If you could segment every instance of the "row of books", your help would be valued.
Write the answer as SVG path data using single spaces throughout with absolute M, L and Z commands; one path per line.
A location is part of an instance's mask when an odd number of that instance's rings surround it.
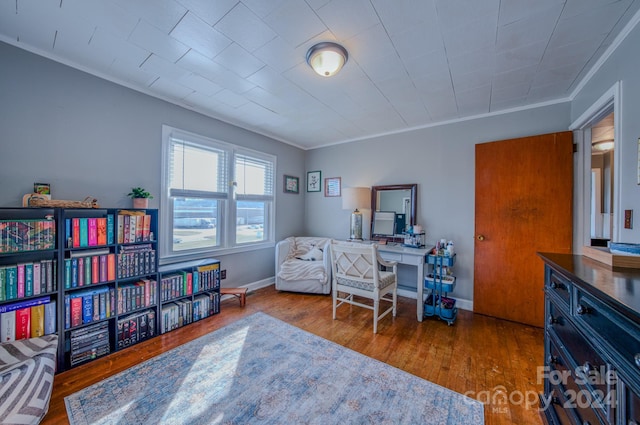
M 114 243 L 114 216 L 108 213 L 105 217 L 75 218 L 69 218 L 65 219 L 65 242 L 67 248 L 81 248 L 103 246 Z
M 64 285 L 65 289 L 80 287 L 115 280 L 116 276 L 116 254 L 110 253 L 108 248 L 104 250 L 99 250 L 81 251 L 73 252 L 74 257 L 65 259 Z
M 117 306 L 118 314 L 122 314 L 142 308 L 151 306 L 157 304 L 157 282 L 154 280 L 143 278 L 138 282 L 119 285 L 117 292 L 118 297 Z
M 129 243 L 148 242 L 153 240 L 151 233 L 152 224 L 151 221 L 151 215 L 146 214 L 144 210 L 134 210 L 136 211 L 121 210 L 118 215 L 117 220 L 117 242 L 120 244 Z
M 156 315 L 154 310 L 145 310 L 117 321 L 117 337 L 116 337 L 118 349 L 124 348 L 155 336 L 156 334 Z
M 138 276 L 153 273 L 156 271 L 156 253 L 151 244 L 142 244 L 140 245 L 130 245 L 120 247 L 117 260 L 117 275 L 118 279 Z
M 191 272 L 185 271 L 177 271 L 165 275 L 161 278 L 160 287 L 162 303 L 168 301 L 185 296 L 195 294 L 202 291 L 219 289 L 219 264 L 214 264 L 198 267 L 196 271 Z
M 73 366 L 92 360 L 110 353 L 109 330 L 107 322 L 100 322 L 77 330 L 71 331 L 69 340 L 66 343 L 70 358 L 70 365 Z
M 52 300 L 48 297 L 40 297 L 42 298 L 27 300 L 19 303 L 7 304 L 0 306 L 0 338 L 1 342 L 5 342 L 31 338 L 56 333 L 56 301 Z
M 38 261 L 11 265 L 0 266 L 0 301 L 4 301 L 23 298 L 57 291 L 56 274 L 56 262 L 52 260 L 42 260 Z
M 0 253 L 10 253 L 41 250 L 54 249 L 56 237 L 55 221 L 47 219 L 24 219 L 22 220 L 0 220 Z
M 115 316 L 116 297 L 116 292 L 114 288 L 105 286 L 92 289 L 86 289 L 66 294 L 64 299 L 65 305 L 65 329 L 66 329 L 106 319 Z
M 168 303 L 162 306 L 161 313 L 161 333 L 165 333 L 214 314 L 220 313 L 220 297 L 219 293 L 213 292 L 211 293 L 205 293 L 195 297 L 193 301 L 189 299 L 183 299 Z

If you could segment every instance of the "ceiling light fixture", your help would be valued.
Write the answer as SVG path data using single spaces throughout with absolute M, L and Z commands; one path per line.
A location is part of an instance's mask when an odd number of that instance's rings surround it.
M 597 152 L 606 152 L 612 150 L 614 147 L 614 140 L 602 140 L 600 141 L 594 142 L 592 145 L 592 151 Z
M 324 77 L 329 77 L 337 74 L 347 61 L 348 57 L 348 53 L 344 47 L 338 44 L 331 42 L 322 42 L 313 46 L 308 50 L 306 58 L 307 63 L 313 68 L 316 73 Z

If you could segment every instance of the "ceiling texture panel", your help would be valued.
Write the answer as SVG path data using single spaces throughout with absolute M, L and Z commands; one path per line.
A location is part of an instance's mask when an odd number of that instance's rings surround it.
M 549 103 L 568 101 L 609 49 L 614 48 L 640 19 L 640 0 L 280 0 L 0 0 L 0 40 L 141 92 L 306 149 L 373 137 Z M 308 48 L 321 41 L 335 41 L 347 48 L 350 57 L 342 70 L 331 78 L 320 77 L 305 63 Z

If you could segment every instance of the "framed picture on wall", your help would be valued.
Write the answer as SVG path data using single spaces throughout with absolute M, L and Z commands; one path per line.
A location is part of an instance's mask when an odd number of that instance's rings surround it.
M 333 177 L 331 178 L 325 178 L 324 184 L 325 190 L 324 188 L 324 193 L 325 197 L 341 197 L 341 177 Z
M 284 175 L 284 192 L 287 193 L 293 193 L 298 194 L 299 192 L 299 178 L 294 176 Z
M 307 192 L 320 192 L 321 190 L 321 171 L 309 171 L 311 172 L 307 172 Z

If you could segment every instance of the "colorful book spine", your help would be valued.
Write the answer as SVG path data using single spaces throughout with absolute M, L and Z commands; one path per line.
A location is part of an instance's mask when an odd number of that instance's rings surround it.
M 103 217 L 99 217 L 101 218 L 96 218 L 97 240 L 97 245 L 102 246 L 107 245 L 107 218 Z
M 31 307 L 22 309 L 16 310 L 16 340 L 27 339 L 31 337 L 31 327 L 30 323 L 31 317 Z
M 42 276 L 41 266 L 41 262 L 34 262 L 33 265 L 33 295 L 40 295 L 42 292 L 41 278 Z
M 45 333 L 45 305 L 39 305 L 30 308 L 31 317 L 30 322 L 30 326 L 31 328 L 30 333 L 31 337 L 42 337 Z
M 16 337 L 16 311 L 10 311 L 0 314 L 0 338 L 1 342 L 6 342 L 15 341 Z
M 76 248 L 80 247 L 80 219 L 78 218 L 73 218 L 71 219 L 72 225 L 72 248 Z
M 57 304 L 55 300 L 51 300 L 51 302 L 44 305 L 44 334 L 47 335 L 52 334 L 56 332 L 57 312 L 56 308 Z
M 23 264 L 18 264 L 17 267 L 17 297 L 20 298 L 24 298 L 25 296 L 25 265 Z
M 106 218 L 106 226 L 107 244 L 110 245 L 114 243 L 114 217 L 112 214 L 108 214 Z
M 27 263 L 24 265 L 25 281 L 25 297 L 29 297 L 34 295 L 34 276 L 33 263 Z
M 89 246 L 97 246 L 98 244 L 98 234 L 97 219 L 95 218 L 87 218 L 88 235 L 87 244 Z
M 79 239 L 80 247 L 88 247 L 89 245 L 89 232 L 88 219 L 86 218 L 80 218 L 79 221 L 79 233 L 80 231 Z

